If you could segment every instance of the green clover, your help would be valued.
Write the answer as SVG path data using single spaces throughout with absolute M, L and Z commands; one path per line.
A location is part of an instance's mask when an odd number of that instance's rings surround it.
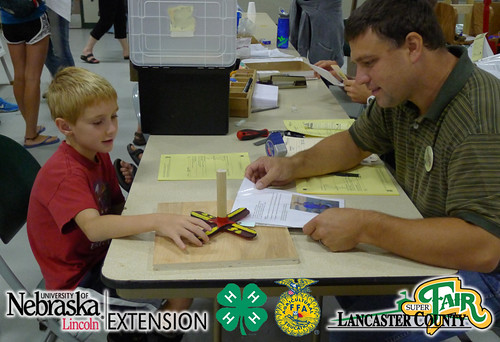
M 256 284 L 248 284 L 243 290 L 243 298 L 241 298 L 241 289 L 235 284 L 230 282 L 217 296 L 217 300 L 219 304 L 226 307 L 219 309 L 216 314 L 216 318 L 227 331 L 233 331 L 240 322 L 240 330 L 242 335 L 246 335 L 244 327 L 253 332 L 257 331 L 267 319 L 268 315 L 264 308 L 256 308 L 265 304 L 267 300 L 267 295 L 259 289 Z

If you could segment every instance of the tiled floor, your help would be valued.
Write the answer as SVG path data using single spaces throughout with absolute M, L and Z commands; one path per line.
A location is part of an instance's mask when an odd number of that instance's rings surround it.
M 129 64 L 123 60 L 120 45 L 110 35 L 106 35 L 96 46 L 94 53 L 101 63 L 96 65 L 85 64 L 79 58 L 81 50 L 88 37 L 89 30 L 79 29 L 71 29 L 70 36 L 71 47 L 77 65 L 103 75 L 114 85 L 118 93 L 119 115 L 120 130 L 116 140 L 114 149 L 111 153 L 112 160 L 119 158 L 130 161 L 126 149 L 126 145 L 131 142 L 137 125 L 136 118 L 131 98 L 133 84 L 129 79 Z M 1 252 L 29 289 L 33 289 L 41 278 L 41 274 L 29 247 L 25 229 L 23 229 L 8 246 L 0 246 Z M 40 339 L 37 322 L 33 320 L 15 319 L 8 319 L 4 318 L 5 306 L 5 299 L 1 297 L 8 287 L 0 277 L 0 342 L 36 341 Z M 309 341 L 311 337 L 293 338 L 288 336 L 279 330 L 273 319 L 273 312 L 277 302 L 277 298 L 270 298 L 266 306 L 270 318 L 260 330 L 258 335 L 250 335 L 242 338 L 238 331 L 231 333 L 223 332 L 223 341 L 237 341 L 241 340 L 250 341 Z M 21 143 L 24 135 L 24 123 L 19 112 L 0 114 L 0 134 L 8 136 Z M 51 121 L 47 105 L 42 101 L 40 108 L 39 123 L 47 126 L 47 134 L 56 135 L 62 138 Z M 0 96 L 9 101 L 15 102 L 11 87 L 8 83 L 2 69 L 0 67 Z M 42 165 L 56 149 L 56 145 L 29 150 Z M 327 297 L 323 307 L 323 319 L 332 318 L 337 304 L 332 297 Z M 499 342 L 500 339 L 490 332 L 484 334 L 474 333 L 470 335 L 473 341 L 484 341 Z M 188 342 L 212 340 L 211 333 L 202 334 L 187 334 L 184 341 Z M 212 301 L 207 299 L 195 299 L 194 310 L 212 310 Z M 42 91 L 46 89 L 50 81 L 50 75 L 45 69 L 42 78 Z M 105 333 L 92 335 L 87 341 L 94 342 L 105 341 Z M 346 110 L 351 109 L 354 117 L 360 109 L 351 107 L 346 103 Z M 322 333 L 321 341 L 327 341 L 329 337 Z M 7 55 L 6 60 L 12 72 L 10 59 Z M 459 341 L 456 337 L 450 341 Z

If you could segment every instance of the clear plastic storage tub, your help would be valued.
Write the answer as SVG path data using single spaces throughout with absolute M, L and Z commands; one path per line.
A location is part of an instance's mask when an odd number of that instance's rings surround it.
M 236 59 L 236 0 L 175 1 L 169 0 L 128 0 L 130 56 L 132 63 L 138 66 L 225 67 L 233 65 Z

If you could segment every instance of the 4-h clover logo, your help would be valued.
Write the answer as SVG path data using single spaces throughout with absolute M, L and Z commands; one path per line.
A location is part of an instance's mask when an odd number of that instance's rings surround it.
M 235 284 L 230 282 L 217 296 L 217 300 L 220 305 L 225 306 L 217 311 L 216 318 L 227 331 L 233 331 L 240 322 L 240 331 L 242 335 L 246 335 L 245 327 L 252 332 L 256 332 L 268 318 L 268 315 L 264 308 L 258 308 L 266 303 L 267 299 L 267 295 L 255 284 L 251 283 L 244 287 L 243 292 L 243 297 L 241 297 L 241 289 Z

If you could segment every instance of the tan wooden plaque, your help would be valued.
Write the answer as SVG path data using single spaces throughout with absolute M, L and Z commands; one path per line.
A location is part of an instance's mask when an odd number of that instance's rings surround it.
M 258 226 L 254 228 L 257 232 L 257 236 L 250 241 L 227 232 L 220 232 L 211 237 L 209 242 L 202 247 L 188 245 L 186 250 L 181 250 L 168 238 L 156 235 L 155 239 L 153 261 L 153 266 L 155 270 L 178 268 L 197 268 L 201 266 L 212 267 L 256 266 L 299 263 L 299 258 L 293 242 L 287 228 Z M 187 215 L 194 210 L 206 212 L 215 216 L 217 204 L 213 202 L 207 202 L 159 203 L 157 212 Z M 227 208 L 231 208 L 233 204 L 228 201 Z

